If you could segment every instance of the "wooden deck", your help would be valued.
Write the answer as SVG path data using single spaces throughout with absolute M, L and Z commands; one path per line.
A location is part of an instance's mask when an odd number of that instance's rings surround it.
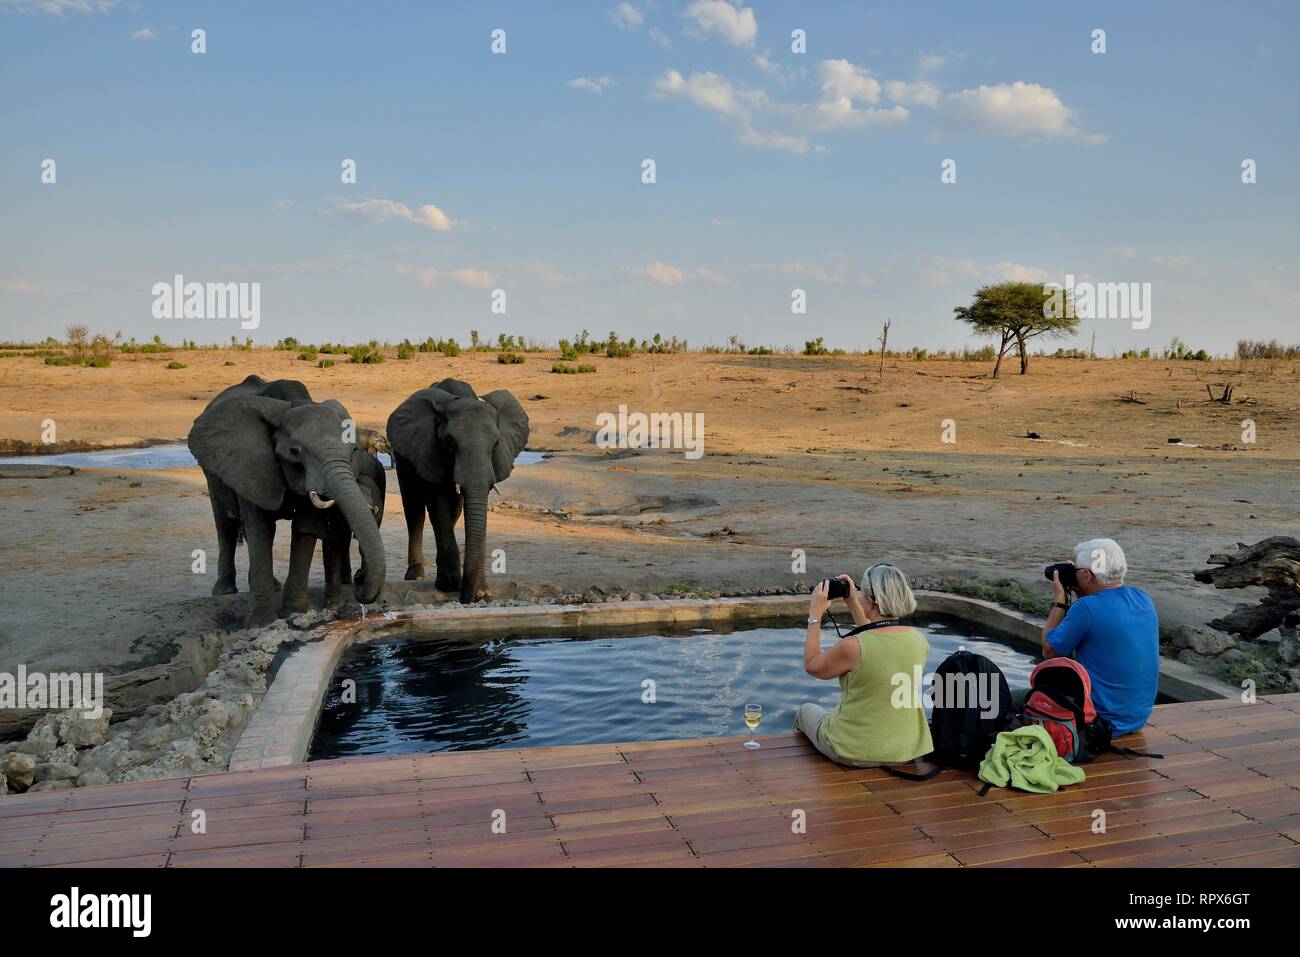
M 996 789 L 979 799 L 974 776 L 950 771 L 922 784 L 898 780 L 877 769 L 853 770 L 833 766 L 794 734 L 764 736 L 757 752 L 741 747 L 739 738 L 363 758 L 0 798 L 0 863 L 6 866 L 267 867 L 446 866 L 909 866 L 1300 866 L 1300 695 L 1285 695 L 1246 705 L 1232 699 L 1157 707 L 1149 728 L 1123 743 L 1165 752 L 1166 760 L 1109 756 L 1086 766 L 1087 781 L 1051 796 Z M 806 813 L 806 834 L 791 829 L 795 808 Z M 492 833 L 493 814 L 505 813 L 506 834 Z M 206 834 L 190 830 L 197 810 L 206 817 Z M 1105 833 L 1093 833 L 1094 814 L 1106 811 Z

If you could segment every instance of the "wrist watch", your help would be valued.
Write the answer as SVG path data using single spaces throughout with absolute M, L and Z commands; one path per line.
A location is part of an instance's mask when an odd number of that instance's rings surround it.
M 1069 605 L 1065 603 L 1053 601 L 1052 606 L 1054 608 L 1059 608 L 1068 611 L 1069 609 Z
M 821 619 L 818 617 L 809 616 L 807 619 L 807 623 L 810 625 L 816 624 L 820 625 Z

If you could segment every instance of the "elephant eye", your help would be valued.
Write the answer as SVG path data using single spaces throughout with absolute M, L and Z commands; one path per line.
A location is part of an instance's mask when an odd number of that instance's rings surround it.
M 297 458 L 301 457 L 302 451 L 300 446 L 294 445 L 289 448 L 289 452 L 292 457 Z

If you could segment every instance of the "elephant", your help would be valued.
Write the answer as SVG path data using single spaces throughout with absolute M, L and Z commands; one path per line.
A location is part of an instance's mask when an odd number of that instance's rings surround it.
M 440 591 L 456 593 L 465 604 L 489 597 L 485 584 L 486 522 L 489 492 L 510 475 L 517 455 L 525 448 L 529 434 L 529 419 L 511 392 L 500 389 L 479 397 L 467 383 L 447 378 L 411 395 L 389 417 L 385 431 L 393 453 L 408 534 L 408 563 L 405 580 L 424 580 L 425 570 L 422 543 L 426 511 L 434 531 L 437 569 L 435 585 Z M 453 528 L 463 509 L 465 516 L 465 552 L 463 569 Z
M 370 446 L 382 444 L 375 434 L 356 429 L 346 409 L 334 399 L 315 403 L 302 383 L 291 380 L 266 381 L 254 375 L 216 395 L 196 420 L 187 441 L 206 478 L 219 542 L 218 573 L 213 595 L 236 593 L 234 553 L 241 536 L 249 548 L 249 584 L 254 606 L 244 625 L 257 627 L 275 620 L 272 548 L 277 520 L 292 520 L 290 567 L 282 598 L 284 615 L 308 610 L 306 585 L 318 537 L 323 543 L 327 606 L 336 606 L 343 600 L 342 587 L 350 577 L 349 547 L 353 534 L 358 540 L 363 563 L 352 582 L 355 599 L 364 606 L 377 600 L 386 576 L 385 557 L 380 533 L 385 487 L 384 470 L 374 455 L 362 448 L 357 439 Z

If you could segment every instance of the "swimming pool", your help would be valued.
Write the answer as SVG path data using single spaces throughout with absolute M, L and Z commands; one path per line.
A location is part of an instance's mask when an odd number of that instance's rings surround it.
M 312 760 L 358 755 L 541 746 L 736 735 L 747 732 L 741 716 L 746 703 L 761 704 L 765 713 L 758 733 L 792 730 L 794 712 L 804 700 L 832 707 L 839 697 L 838 682 L 814 679 L 802 670 L 803 627 L 780 626 L 731 630 L 716 628 L 664 630 L 660 634 L 597 637 L 525 636 L 473 641 L 400 636 L 352 645 L 334 674 L 309 755 Z M 1034 657 L 978 634 L 960 620 L 930 617 L 912 621 L 926 633 L 930 643 L 927 674 L 959 646 L 987 655 L 1003 670 L 1012 686 L 1027 684 Z M 823 633 L 823 648 L 836 638 L 829 625 Z

